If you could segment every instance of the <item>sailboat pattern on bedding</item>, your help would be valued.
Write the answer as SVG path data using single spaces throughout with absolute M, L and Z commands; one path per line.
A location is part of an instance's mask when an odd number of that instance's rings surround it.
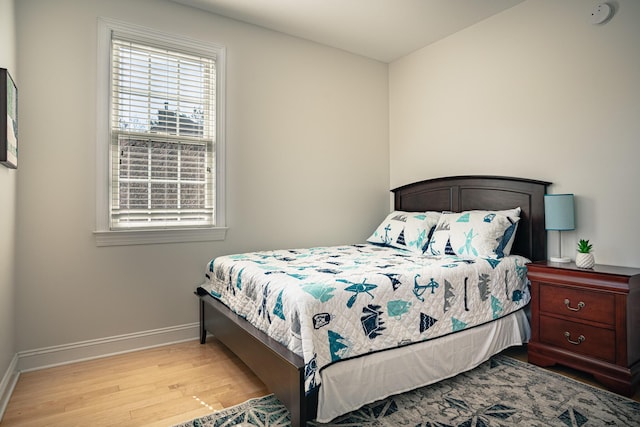
M 217 257 L 208 263 L 205 282 L 202 287 L 232 310 L 303 358 L 305 362 L 305 388 L 308 392 L 321 384 L 319 370 L 335 362 L 373 352 L 424 341 L 473 327 L 507 315 L 525 306 L 530 300 L 525 264 L 530 260 L 520 256 L 510 256 L 499 259 L 485 258 L 468 259 L 452 256 L 434 258 L 399 249 L 371 244 L 257 252 Z

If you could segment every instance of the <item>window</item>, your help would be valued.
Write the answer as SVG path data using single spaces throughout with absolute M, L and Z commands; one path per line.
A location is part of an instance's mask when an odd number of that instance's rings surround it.
M 223 155 L 224 139 L 222 113 L 224 109 L 224 49 L 219 47 L 107 20 L 100 19 L 100 31 L 103 45 L 99 50 L 99 84 L 108 88 L 99 101 L 99 107 L 98 164 L 98 230 L 96 234 L 98 245 L 224 239 L 224 192 Z M 100 59 L 106 55 L 106 60 L 100 65 Z
M 160 49 L 114 37 L 112 41 L 111 116 L 111 204 L 110 209 L 111 229 L 146 227 L 197 226 L 212 226 L 214 213 L 213 205 L 214 189 L 212 161 L 215 130 L 215 60 L 179 53 L 165 49 Z

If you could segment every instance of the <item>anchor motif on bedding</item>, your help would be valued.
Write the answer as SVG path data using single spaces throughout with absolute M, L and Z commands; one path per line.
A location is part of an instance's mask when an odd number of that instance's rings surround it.
M 427 289 L 431 289 L 431 294 L 435 294 L 435 289 L 439 287 L 439 285 L 432 277 L 428 284 L 424 285 L 420 285 L 417 280 L 418 277 L 421 277 L 420 274 L 416 274 L 414 278 L 414 287 L 413 292 L 417 299 L 418 299 L 422 302 L 426 301 L 423 296 Z
M 391 224 L 389 224 L 384 228 L 385 232 L 385 236 L 383 237 L 383 241 L 385 245 L 388 245 L 390 242 L 391 244 L 391 239 L 388 234 L 388 233 L 391 229 Z
M 374 298 L 374 295 L 370 291 L 377 288 L 377 285 L 368 283 L 366 283 L 366 277 L 362 283 L 356 283 L 343 279 L 338 279 L 335 281 L 351 284 L 351 286 L 349 286 L 344 289 L 345 291 L 354 292 L 354 295 L 350 297 L 346 304 L 348 308 L 352 308 L 359 294 L 365 293 Z

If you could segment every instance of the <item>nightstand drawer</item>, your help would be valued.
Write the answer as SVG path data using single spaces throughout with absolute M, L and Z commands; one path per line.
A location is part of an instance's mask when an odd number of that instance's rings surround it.
M 615 332 L 611 330 L 545 316 L 540 316 L 540 341 L 574 352 L 594 357 L 610 362 L 615 362 Z
M 588 320 L 614 326 L 615 319 L 615 304 L 614 295 L 609 293 L 595 292 L 591 291 L 541 283 L 540 286 L 540 303 L 539 307 L 541 312 L 552 313 L 579 320 Z

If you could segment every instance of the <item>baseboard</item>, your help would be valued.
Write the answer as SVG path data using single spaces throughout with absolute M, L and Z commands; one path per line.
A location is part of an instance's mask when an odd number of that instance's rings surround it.
M 183 325 L 104 338 L 19 352 L 18 355 L 17 372 L 25 372 L 82 361 L 172 344 L 197 339 L 199 335 L 199 323 L 192 323 Z
M 15 354 L 7 370 L 2 378 L 0 382 L 0 422 L 2 419 L 5 411 L 10 399 L 11 395 L 19 377 L 20 373 L 18 369 L 18 354 Z

